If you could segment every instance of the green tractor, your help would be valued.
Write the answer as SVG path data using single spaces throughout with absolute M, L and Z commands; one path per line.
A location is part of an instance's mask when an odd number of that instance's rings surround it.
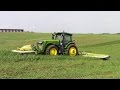
M 12 50 L 12 52 L 21 53 L 19 54 L 32 53 L 38 54 L 49 55 L 53 55 L 51 56 L 60 55 L 65 55 L 74 56 L 79 55 L 79 53 L 80 52 L 81 57 L 82 56 L 87 57 L 92 57 L 97 58 L 104 59 L 106 60 L 110 58 L 110 56 L 105 54 L 97 54 L 83 51 L 79 51 L 78 50 L 77 46 L 76 45 L 74 40 L 72 40 L 72 34 L 68 33 L 67 33 L 63 31 L 64 32 L 53 33 L 52 35 L 52 39 L 50 40 L 44 40 L 40 42 L 38 42 L 32 45 L 26 45 L 20 48 L 17 48 L 17 50 Z
M 72 34 L 64 32 L 60 32 L 52 34 L 52 40 L 44 40 L 40 42 L 35 43 L 37 44 L 32 45 L 32 50 L 35 51 L 36 54 L 52 55 L 56 56 L 54 55 L 60 55 L 67 54 L 65 55 L 75 56 L 79 54 L 78 51 L 78 50 L 75 43 L 72 39 Z

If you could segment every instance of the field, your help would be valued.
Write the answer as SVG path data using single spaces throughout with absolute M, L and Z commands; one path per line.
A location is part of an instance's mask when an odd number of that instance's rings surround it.
M 81 57 L 83 56 L 70 57 L 66 55 L 64 56 L 57 56 L 37 55 L 30 54 L 26 55 L 22 55 L 10 52 L 12 50 L 27 44 L 32 44 L 38 41 L 46 39 L 51 39 L 51 34 L 49 33 L 0 33 L 0 78 L 3 79 L 52 79 L 116 79 L 120 78 L 120 54 L 119 56 L 120 48 L 120 35 L 118 34 L 110 34 L 106 35 L 102 34 L 73 34 L 73 40 L 75 40 L 78 47 L 79 51 L 91 51 L 95 53 L 98 53 L 107 54 L 111 56 L 110 60 L 105 60 L 93 58 Z

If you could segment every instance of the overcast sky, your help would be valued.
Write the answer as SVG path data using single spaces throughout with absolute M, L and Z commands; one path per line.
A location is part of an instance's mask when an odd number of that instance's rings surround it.
M 54 32 L 63 31 L 63 30 L 70 33 L 120 33 L 120 11 L 0 11 L 0 28 L 18 28 L 23 29 L 26 31 L 43 32 L 50 32 L 50 33 Z

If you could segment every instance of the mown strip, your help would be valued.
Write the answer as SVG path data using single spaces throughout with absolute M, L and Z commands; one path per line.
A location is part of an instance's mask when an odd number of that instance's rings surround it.
M 81 46 L 82 47 L 96 47 L 103 46 L 116 44 L 120 44 L 120 40 L 116 40 L 114 41 L 106 42 L 102 43 L 89 45 Z

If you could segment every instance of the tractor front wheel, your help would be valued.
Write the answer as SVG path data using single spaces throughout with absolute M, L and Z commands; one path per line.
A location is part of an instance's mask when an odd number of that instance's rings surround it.
M 46 55 L 50 55 L 54 56 L 58 54 L 58 49 L 55 45 L 51 45 L 46 48 L 46 53 L 45 51 Z
M 68 46 L 67 52 L 69 56 L 76 56 L 78 53 L 77 47 L 73 44 L 72 44 Z

